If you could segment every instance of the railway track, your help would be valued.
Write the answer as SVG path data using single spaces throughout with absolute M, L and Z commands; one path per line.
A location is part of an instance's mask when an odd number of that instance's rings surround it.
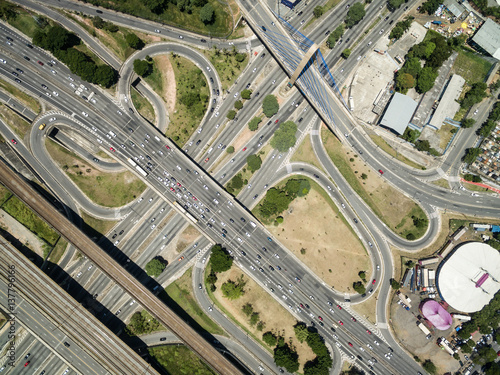
M 79 250 L 96 264 L 105 274 L 122 288 L 158 320 L 177 336 L 216 372 L 222 375 L 234 375 L 242 373 L 200 335 L 169 308 L 144 286 L 135 279 L 92 241 L 87 236 L 60 213 L 17 174 L 2 157 L 0 164 L 0 181 L 14 194 Z

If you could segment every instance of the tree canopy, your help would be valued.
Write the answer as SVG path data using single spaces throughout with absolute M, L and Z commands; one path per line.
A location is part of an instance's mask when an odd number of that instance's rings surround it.
M 331 32 L 327 40 L 327 46 L 331 49 L 333 49 L 338 41 L 342 36 L 344 33 L 344 26 L 345 25 L 341 24 L 332 32 Z
M 147 62 L 149 61 L 137 59 L 133 61 L 133 68 L 135 73 L 140 76 L 144 77 L 150 74 L 152 67 L 150 63 Z
M 213 271 L 217 273 L 226 271 L 230 269 L 233 263 L 233 259 L 227 251 L 221 245 L 217 244 L 211 248 L 210 264 Z
M 486 83 L 482 82 L 477 82 L 472 85 L 470 90 L 466 93 L 464 98 L 461 103 L 461 108 L 470 108 L 475 104 L 479 103 L 487 96 L 486 91 L 487 87 Z
M 264 114 L 269 118 L 273 116 L 277 113 L 279 109 L 279 105 L 276 96 L 272 95 L 268 95 L 264 98 L 263 102 L 263 106 L 262 106 Z
M 260 156 L 253 154 L 255 155 L 251 155 L 247 156 L 247 162 L 249 170 L 253 172 L 261 168 L 262 162 L 262 158 L 261 160 Z
M 274 360 L 277 366 L 285 368 L 289 373 L 295 373 L 299 368 L 298 356 L 297 352 L 292 350 L 287 343 L 284 343 L 284 340 L 278 340 L 278 344 L 274 350 Z
M 318 5 L 313 10 L 313 14 L 315 18 L 317 18 L 321 17 L 324 13 L 324 8 L 322 6 Z
M 200 11 L 200 17 L 201 21 L 205 24 L 210 24 L 214 22 L 215 18 L 215 11 L 212 5 L 208 3 L 204 5 Z
M 297 125 L 292 121 L 287 121 L 280 124 L 279 129 L 275 131 L 270 143 L 273 148 L 281 152 L 287 152 L 290 148 L 294 146 L 296 142 L 296 137 L 295 135 L 297 131 Z
M 223 296 L 231 300 L 233 300 L 237 299 L 243 295 L 244 293 L 244 289 L 245 283 L 241 282 L 235 282 L 231 280 L 228 280 L 228 281 L 222 284 L 221 289 Z
M 259 125 L 262 120 L 260 117 L 255 117 L 249 122 L 248 126 L 251 131 L 255 131 L 257 130 Z
M 133 33 L 130 33 L 126 35 L 125 39 L 127 43 L 130 47 L 134 49 L 139 50 L 143 48 L 145 44 L 144 43 L 137 35 Z
M 164 262 L 156 258 L 154 258 L 147 263 L 145 267 L 146 274 L 153 277 L 157 277 L 162 273 L 166 266 Z
M 343 50 L 341 55 L 342 55 L 343 58 L 346 59 L 351 55 L 351 50 L 348 48 L 347 48 Z
M 346 27 L 350 28 L 355 25 L 360 21 L 362 20 L 366 13 L 363 3 L 359 2 L 355 2 L 350 8 L 347 14 L 345 21 Z
M 249 100 L 251 97 L 252 91 L 248 89 L 245 89 L 241 91 L 241 95 L 242 99 L 244 99 Z

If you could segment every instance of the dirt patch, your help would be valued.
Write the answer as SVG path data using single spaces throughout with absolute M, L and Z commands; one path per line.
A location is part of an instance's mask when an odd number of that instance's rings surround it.
M 194 226 L 190 225 L 178 236 L 177 244 L 176 245 L 176 252 L 179 253 L 182 251 L 189 245 L 194 241 L 201 235 L 199 231 L 194 227 Z
M 305 343 L 301 344 L 295 337 L 293 326 L 298 322 L 290 313 L 275 300 L 256 283 L 251 279 L 244 275 L 241 269 L 234 266 L 229 271 L 218 275 L 217 288 L 214 295 L 227 311 L 243 326 L 261 340 L 263 332 L 271 331 L 277 335 L 283 336 L 286 342 L 290 342 L 298 353 L 300 366 L 299 371 L 303 371 L 303 366 L 308 360 L 312 360 L 315 357 L 310 348 Z M 237 281 L 243 274 L 243 279 L 246 284 L 244 288 L 245 294 L 238 299 L 232 301 L 222 296 L 221 285 L 228 280 Z M 255 326 L 249 325 L 249 318 L 242 311 L 242 306 L 248 303 L 252 305 L 254 311 L 260 313 L 260 320 L 266 324 L 262 331 L 258 331 Z M 262 344 L 265 348 L 269 349 L 268 345 Z
M 176 99 L 176 83 L 174 71 L 170 59 L 165 55 L 160 55 L 155 58 L 155 62 L 158 68 L 161 72 L 163 83 L 163 100 L 166 102 L 167 110 L 169 114 L 173 113 L 175 109 Z
M 235 148 L 235 152 L 237 152 L 241 150 L 246 146 L 248 142 L 255 134 L 255 132 L 249 130 L 247 124 L 244 124 L 244 127 L 240 132 L 237 137 L 231 145 Z M 237 126 L 241 126 L 241 122 L 237 125 L 235 125 L 232 121 L 228 121 L 230 122 L 226 125 L 226 127 Z M 264 123 L 263 121 L 260 126 Z
M 352 291 L 352 282 L 360 280 L 358 274 L 362 270 L 370 274 L 371 267 L 368 255 L 358 239 L 349 228 L 333 202 L 329 202 L 313 187 L 306 197 L 296 199 L 291 203 L 288 211 L 283 214 L 284 222 L 277 227 L 268 225 L 268 229 L 275 236 L 317 275 L 328 284 L 340 291 Z
M 43 258 L 44 256 L 43 251 L 44 241 L 37 236 L 20 223 L 5 211 L 0 209 L 0 227 L 9 233 L 14 234 L 14 237 L 18 239 L 20 243 L 27 247 L 38 255 Z
M 369 299 L 364 302 L 357 304 L 351 304 L 351 308 L 366 319 L 373 324 L 377 324 L 376 317 L 376 305 L 380 288 L 378 288 Z

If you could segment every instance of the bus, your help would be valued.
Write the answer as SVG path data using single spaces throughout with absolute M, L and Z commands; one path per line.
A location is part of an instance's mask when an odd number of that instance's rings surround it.
M 142 168 L 138 165 L 136 165 L 135 168 L 139 173 L 145 177 L 149 176 L 148 175 L 148 173 Z
M 186 216 L 190 220 L 194 223 L 197 223 L 198 221 L 195 217 L 182 206 L 178 201 L 174 201 L 173 205 Z
M 128 158 L 127 160 L 134 168 L 135 166 L 136 168 L 137 164 L 132 158 Z

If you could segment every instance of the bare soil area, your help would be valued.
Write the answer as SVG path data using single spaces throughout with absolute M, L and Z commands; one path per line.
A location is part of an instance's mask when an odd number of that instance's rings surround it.
M 176 97 L 176 83 L 174 71 L 170 60 L 167 55 L 160 55 L 154 58 L 158 69 L 162 72 L 161 76 L 163 81 L 163 99 L 166 104 L 168 113 L 171 114 L 175 111 Z
M 268 229 L 275 236 L 320 278 L 339 291 L 352 291 L 352 285 L 354 281 L 359 281 L 358 273 L 363 270 L 371 274 L 371 266 L 368 255 L 364 248 L 358 239 L 347 225 L 332 201 L 327 201 L 314 187 L 306 197 L 296 199 L 291 203 L 288 211 L 283 214 L 284 222 L 277 227 L 268 225 Z
M 182 251 L 189 245 L 194 241 L 201 235 L 199 231 L 193 226 L 189 225 L 182 233 L 178 235 L 177 240 L 176 248 L 176 252 L 179 253 Z
M 309 347 L 305 343 L 301 344 L 295 337 L 293 326 L 298 322 L 289 312 L 275 300 L 255 282 L 249 278 L 237 267 L 233 266 L 230 270 L 218 275 L 217 288 L 214 295 L 227 311 L 243 326 L 261 340 L 263 332 L 271 331 L 277 335 L 281 335 L 298 352 L 300 366 L 299 371 L 303 372 L 303 366 L 308 360 L 312 360 L 315 356 Z M 237 281 L 243 274 L 243 279 L 246 284 L 244 288 L 245 292 L 243 296 L 236 300 L 229 300 L 223 296 L 220 288 L 222 284 L 228 280 Z M 258 331 L 255 326 L 249 325 L 249 319 L 242 311 L 242 306 L 248 303 L 252 305 L 254 311 L 260 313 L 260 320 L 266 324 L 262 331 Z M 264 347 L 269 348 L 265 343 Z

